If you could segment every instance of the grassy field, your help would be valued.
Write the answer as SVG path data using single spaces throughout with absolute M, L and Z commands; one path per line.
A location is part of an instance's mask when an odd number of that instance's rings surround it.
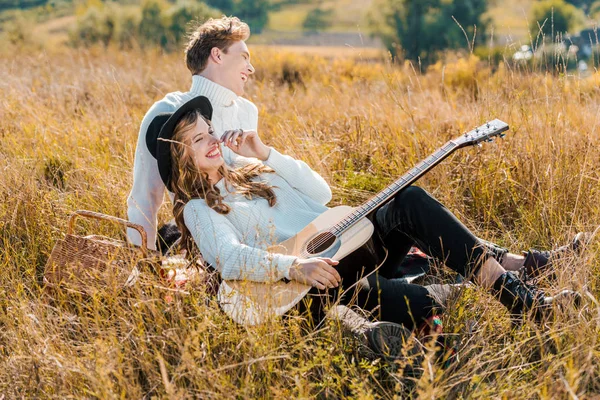
M 69 214 L 81 208 L 124 217 L 139 123 L 149 106 L 169 91 L 187 90 L 191 81 L 180 54 L 92 49 L 41 51 L 3 47 L 0 61 L 0 242 L 0 398 L 362 398 L 578 398 L 597 398 L 600 394 L 600 278 L 600 255 L 597 241 L 581 255 L 558 265 L 558 281 L 544 283 L 550 291 L 569 286 L 585 293 L 583 308 L 559 313 L 543 326 L 513 326 L 502 306 L 481 290 L 469 289 L 444 316 L 445 332 L 459 334 L 459 360 L 447 367 L 435 363 L 433 348 L 422 361 L 422 376 L 404 377 L 401 366 L 361 357 L 335 323 L 305 336 L 297 319 L 255 327 L 239 327 L 227 319 L 199 287 L 190 287 L 187 294 L 175 295 L 151 274 L 127 292 L 103 286 L 92 299 L 63 294 L 46 298 L 40 285 L 44 264 L 55 242 L 64 235 Z M 363 62 L 356 53 L 333 59 L 260 47 L 253 54 L 257 71 L 246 95 L 260 108 L 260 133 L 266 142 L 309 163 L 332 184 L 335 204 L 359 204 L 446 141 L 490 119 L 499 118 L 511 124 L 505 140 L 462 151 L 435 168 L 420 182 L 480 236 L 518 251 L 534 246 L 545 248 L 563 244 L 577 231 L 593 229 L 600 221 L 600 176 L 599 123 L 600 75 L 583 78 L 502 67 L 493 70 L 474 58 L 432 67 L 426 74 L 417 74 L 410 65 L 392 67 L 383 62 Z M 116 227 L 87 223 L 85 232 L 120 235 Z M 162 222 L 171 217 L 167 204 L 161 211 Z M 175 301 L 164 301 L 168 293 Z

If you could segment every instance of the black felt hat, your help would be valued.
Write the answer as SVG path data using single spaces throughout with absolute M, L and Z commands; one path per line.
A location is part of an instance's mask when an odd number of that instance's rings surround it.
M 146 136 L 146 145 L 153 157 L 157 159 L 158 167 L 161 178 L 168 190 L 170 181 L 172 164 L 171 155 L 171 140 L 176 126 L 179 121 L 184 115 L 193 110 L 199 110 L 202 115 L 209 120 L 211 120 L 213 110 L 209 100 L 205 96 L 200 96 L 192 99 L 182 105 L 173 113 L 162 113 L 156 116 L 150 123 Z

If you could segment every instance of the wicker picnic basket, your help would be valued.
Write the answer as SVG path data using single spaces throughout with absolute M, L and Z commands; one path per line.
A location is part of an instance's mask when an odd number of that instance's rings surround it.
M 59 289 L 86 295 L 93 295 L 100 290 L 119 291 L 134 284 L 139 276 L 139 268 L 140 262 L 150 262 L 158 256 L 157 252 L 147 249 L 147 236 L 143 227 L 123 219 L 91 211 L 80 210 L 73 213 L 69 220 L 67 233 L 64 239 L 58 241 L 54 247 L 45 267 L 44 281 L 48 289 Z M 140 233 L 142 241 L 141 247 L 132 245 L 124 241 L 97 235 L 79 236 L 74 234 L 75 221 L 78 217 L 82 217 L 117 223 L 136 230 Z

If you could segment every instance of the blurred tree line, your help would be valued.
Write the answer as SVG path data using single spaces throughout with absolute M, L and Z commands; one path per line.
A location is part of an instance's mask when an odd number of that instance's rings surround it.
M 237 16 L 249 24 L 253 33 L 259 33 L 268 21 L 268 0 L 211 0 L 204 2 L 193 0 L 177 0 L 170 2 L 163 0 L 143 0 L 140 5 L 111 2 L 103 2 L 99 0 L 89 0 L 86 4 L 77 10 L 77 21 L 75 29 L 71 33 L 71 42 L 76 45 L 86 45 L 101 43 L 107 46 L 111 43 L 116 44 L 122 48 L 129 48 L 135 45 L 144 47 L 158 45 L 166 50 L 174 50 L 179 49 L 193 23 L 199 24 L 212 17 L 219 17 L 224 14 Z
M 369 24 L 374 35 L 379 36 L 395 58 L 412 60 L 427 65 L 436 61 L 444 51 L 462 49 L 474 51 L 476 47 L 484 45 L 491 20 L 488 11 L 489 0 L 375 0 L 372 5 L 368 17 Z M 586 14 L 592 18 L 600 16 L 600 0 L 538 0 L 532 4 L 530 18 L 530 33 L 534 44 L 551 43 L 563 40 L 564 35 L 583 26 Z
M 76 45 L 86 45 L 101 43 L 107 46 L 112 43 L 122 48 L 129 48 L 135 45 L 139 45 L 143 47 L 159 45 L 167 50 L 173 49 L 180 45 L 185 38 L 188 22 L 195 20 L 203 21 L 211 17 L 217 17 L 220 13 L 203 3 L 190 0 L 179 0 L 175 3 L 168 3 L 162 0 L 144 0 L 141 6 L 112 3 L 104 3 L 98 0 L 92 0 L 77 11 L 77 21 L 75 29 L 70 34 L 72 43 Z
M 302 25 L 303 29 L 310 32 L 315 32 L 323 30 L 329 27 L 332 21 L 333 15 L 333 10 L 317 7 L 307 13 Z
M 489 18 L 484 16 L 488 5 L 488 0 L 422 0 L 418 1 L 406 0 L 375 0 L 372 6 L 369 19 L 373 32 L 381 38 L 394 57 L 417 61 L 427 65 L 435 61 L 441 52 L 449 49 L 470 48 L 481 43 L 485 38 L 485 32 L 490 22 Z
M 269 12 L 273 10 L 302 2 L 314 4 L 301 26 L 305 31 L 314 32 L 326 29 L 334 23 L 335 16 L 329 4 L 322 4 L 312 0 L 143 0 L 116 0 L 89 0 L 76 6 L 71 0 L 0 0 L 0 7 L 15 7 L 26 8 L 45 1 L 47 6 L 58 1 L 70 3 L 72 8 L 76 7 L 77 23 L 70 36 L 73 44 L 80 45 L 102 43 L 106 45 L 113 43 L 123 48 L 139 45 L 144 47 L 158 45 L 167 50 L 180 49 L 192 22 L 200 23 L 211 17 L 223 15 L 235 15 L 249 24 L 253 34 L 260 33 L 268 21 Z M 496 62 L 503 58 L 500 50 L 486 47 L 486 33 L 490 31 L 491 15 L 488 8 L 492 0 L 374 0 L 367 17 L 373 35 L 379 36 L 395 58 L 412 60 L 426 65 L 436 62 L 447 50 L 486 51 L 491 54 Z M 554 43 L 565 40 L 565 33 L 574 33 L 580 28 L 585 27 L 586 15 L 591 19 L 600 17 L 600 0 L 534 0 L 529 17 L 529 30 L 532 49 L 543 43 Z M 25 18 L 12 18 L 11 25 L 4 28 L 12 42 L 20 42 L 31 35 L 31 21 L 27 22 Z M 38 6 L 41 14 L 46 14 L 45 7 Z
M 268 21 L 268 13 L 272 6 L 270 0 L 205 0 L 206 4 L 221 11 L 223 14 L 236 16 L 245 22 L 250 26 L 252 33 L 256 34 L 260 33 Z
M 545 0 L 536 2 L 532 5 L 531 12 L 531 18 L 534 23 L 530 27 L 532 37 L 544 36 L 553 41 L 556 37 L 572 31 L 577 28 L 579 28 L 584 24 L 585 16 L 591 9 L 593 2 L 585 0 Z
M 46 0 L 0 0 L 0 11 L 4 10 L 13 9 L 24 9 L 38 6 L 43 5 L 48 1 Z

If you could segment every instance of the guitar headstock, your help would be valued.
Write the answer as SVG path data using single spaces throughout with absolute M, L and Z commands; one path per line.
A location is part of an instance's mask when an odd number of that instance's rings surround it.
M 495 119 L 468 132 L 456 139 L 451 141 L 455 143 L 460 147 L 464 147 L 478 144 L 484 141 L 492 141 L 497 136 L 503 137 L 504 136 L 503 132 L 509 129 L 508 124 L 498 119 Z

